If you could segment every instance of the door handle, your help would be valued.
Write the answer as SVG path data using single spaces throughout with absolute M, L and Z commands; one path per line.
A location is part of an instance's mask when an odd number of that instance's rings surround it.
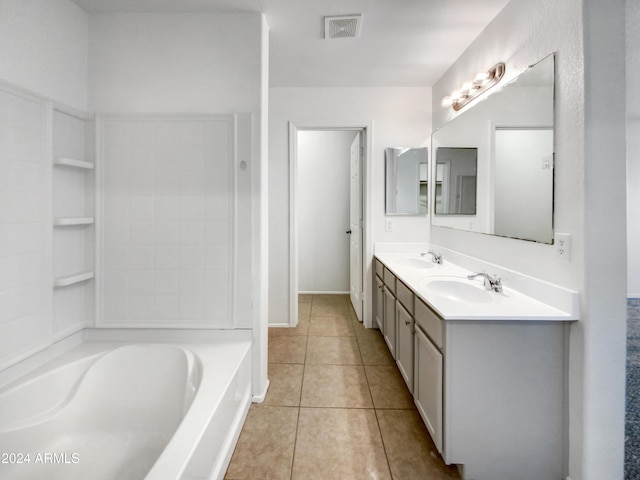
M 352 230 L 347 230 L 345 233 L 350 235 L 352 232 Z

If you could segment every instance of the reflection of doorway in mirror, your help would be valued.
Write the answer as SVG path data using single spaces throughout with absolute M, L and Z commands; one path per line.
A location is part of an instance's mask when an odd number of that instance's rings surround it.
M 427 211 L 428 170 L 427 165 L 427 147 L 386 147 L 385 152 L 385 215 L 426 215 Z
M 465 147 L 439 147 L 436 152 L 435 183 L 435 215 L 475 215 L 477 202 L 476 198 L 477 182 L 477 148 Z
M 509 128 L 495 128 L 494 211 L 494 234 L 509 237 L 527 239 L 540 242 L 551 243 L 553 235 L 552 217 L 553 213 L 553 129 L 549 127 L 535 128 Z
M 420 162 L 419 169 L 419 211 L 420 215 L 426 215 L 428 212 L 428 165 L 426 161 Z
M 454 210 L 455 213 L 464 214 L 474 214 L 476 206 L 476 175 L 458 175 L 456 181 L 456 206 Z
M 435 189 L 435 214 L 442 214 L 449 211 L 449 197 L 448 192 L 450 163 L 446 160 L 436 162 Z

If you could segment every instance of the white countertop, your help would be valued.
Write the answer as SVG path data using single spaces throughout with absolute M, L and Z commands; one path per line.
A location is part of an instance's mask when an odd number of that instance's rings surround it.
M 418 254 L 396 253 L 376 253 L 375 257 L 381 262 L 400 280 L 445 320 L 509 320 L 532 321 L 568 321 L 577 320 L 576 315 L 562 310 L 529 296 L 509 288 L 507 279 L 504 284 L 502 293 L 484 290 L 483 279 L 479 277 L 474 280 L 468 280 L 466 276 L 475 273 L 448 262 L 445 256 L 442 266 L 431 262 L 431 256 L 422 257 Z M 463 301 L 455 295 L 450 295 L 435 293 L 425 284 L 429 283 L 428 279 L 464 283 L 466 287 L 472 287 L 481 301 Z

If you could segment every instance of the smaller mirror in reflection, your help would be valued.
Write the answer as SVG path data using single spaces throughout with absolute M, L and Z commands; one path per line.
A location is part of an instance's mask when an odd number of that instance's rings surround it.
M 385 202 L 387 215 L 426 215 L 428 211 L 427 201 L 428 197 L 428 189 L 427 178 L 428 174 L 427 159 L 427 148 L 390 147 L 385 149 Z
M 439 147 L 436 152 L 435 185 L 435 215 L 476 215 L 477 158 L 477 148 Z

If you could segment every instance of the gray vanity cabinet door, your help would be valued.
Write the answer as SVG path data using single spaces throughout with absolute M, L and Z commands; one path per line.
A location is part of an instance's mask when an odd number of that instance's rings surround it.
M 393 358 L 396 359 L 396 300 L 394 295 L 385 287 L 384 294 L 384 338 L 387 345 Z
M 396 351 L 396 360 L 399 370 L 407 385 L 409 391 L 413 393 L 413 384 L 414 380 L 413 376 L 414 364 L 414 320 L 407 310 L 403 306 L 398 300 L 397 305 L 397 328 Z
M 422 331 L 420 328 L 416 328 L 415 333 L 414 396 L 416 406 L 439 452 L 443 453 L 443 355 Z
M 384 285 L 381 279 L 376 274 L 375 279 L 375 289 L 374 293 L 375 297 L 375 327 L 376 325 L 384 336 Z

